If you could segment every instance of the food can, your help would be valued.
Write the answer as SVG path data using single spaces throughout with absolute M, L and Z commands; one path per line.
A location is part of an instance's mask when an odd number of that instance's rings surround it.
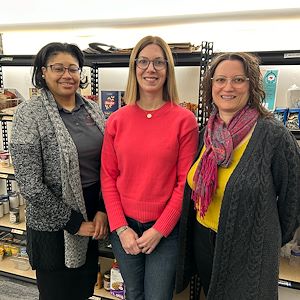
M 13 208 L 11 209 L 10 210 L 10 223 L 17 224 L 20 222 L 20 215 L 19 208 Z

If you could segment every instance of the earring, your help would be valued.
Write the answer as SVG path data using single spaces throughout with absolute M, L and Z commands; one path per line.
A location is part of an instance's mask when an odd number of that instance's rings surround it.
M 45 75 L 43 73 L 41 77 L 44 79 L 45 77 Z

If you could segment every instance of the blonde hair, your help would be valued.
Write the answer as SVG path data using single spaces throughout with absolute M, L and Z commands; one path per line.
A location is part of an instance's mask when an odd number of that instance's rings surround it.
M 129 73 L 126 90 L 124 95 L 125 103 L 131 105 L 135 104 L 140 97 L 137 79 L 136 74 L 136 65 L 135 60 L 138 56 L 141 51 L 147 46 L 151 44 L 155 44 L 159 46 L 163 50 L 165 58 L 167 61 L 167 73 L 166 80 L 163 87 L 163 100 L 172 102 L 173 103 L 179 103 L 179 99 L 176 84 L 174 66 L 174 62 L 171 50 L 168 44 L 161 38 L 157 36 L 146 36 L 139 41 L 133 49 L 130 56 L 129 67 Z

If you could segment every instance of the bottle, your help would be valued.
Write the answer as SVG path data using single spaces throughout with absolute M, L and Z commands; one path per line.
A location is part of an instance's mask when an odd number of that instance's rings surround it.
M 99 288 L 97 289 L 101 289 L 103 286 L 102 280 L 102 276 L 99 262 L 98 265 L 98 272 L 96 286 Z

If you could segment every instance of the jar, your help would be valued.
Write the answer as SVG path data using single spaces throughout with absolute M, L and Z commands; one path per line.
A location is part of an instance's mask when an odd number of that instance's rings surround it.
M 19 204 L 20 206 L 25 204 L 25 201 L 23 197 L 20 193 L 18 193 L 19 199 Z
M 3 211 L 4 215 L 9 213 L 9 209 L 10 209 L 9 205 L 9 201 L 7 197 L 3 197 L 1 200 L 1 201 L 3 204 Z
M 0 166 L 3 167 L 9 167 L 10 165 L 9 157 L 10 157 L 9 153 L 10 152 L 6 151 L 1 150 L 0 153 Z
M 11 208 L 10 211 L 10 223 L 17 224 L 20 222 L 20 215 L 19 208 Z
M 105 290 L 110 291 L 110 271 L 106 271 L 103 276 L 103 286 Z
M 9 192 L 9 200 L 10 208 L 18 208 L 19 206 L 19 198 L 18 193 L 14 192 Z
M 300 246 L 294 246 L 291 250 L 290 260 L 289 263 L 291 266 L 300 267 Z
M 0 218 L 2 218 L 4 214 L 4 211 L 3 204 L 4 203 L 0 202 Z

